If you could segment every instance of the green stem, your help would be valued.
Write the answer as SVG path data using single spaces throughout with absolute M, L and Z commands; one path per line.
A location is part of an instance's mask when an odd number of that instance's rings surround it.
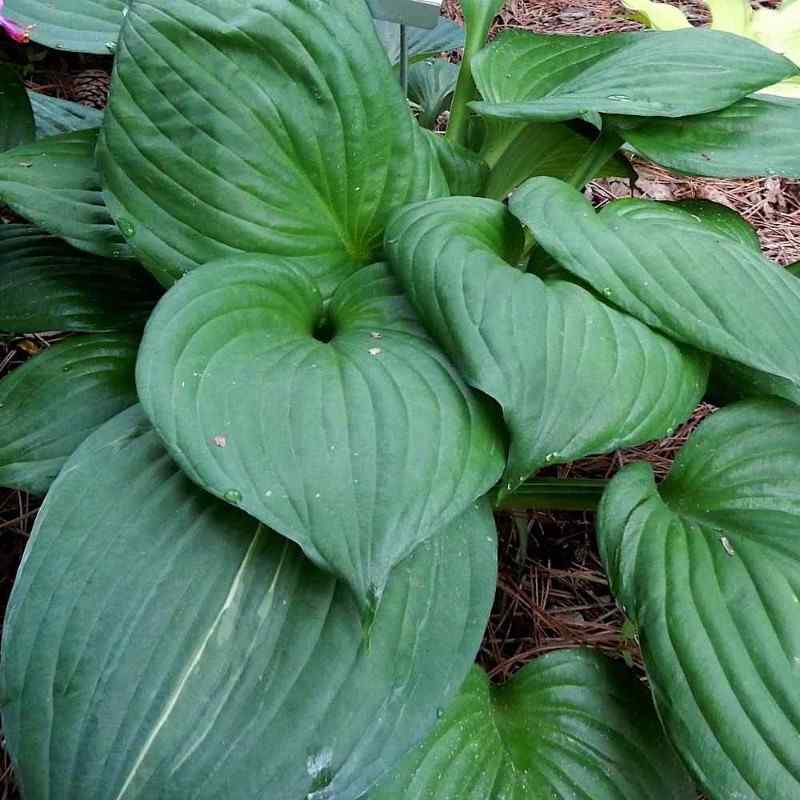
M 575 511 L 595 511 L 609 481 L 598 479 L 564 479 L 530 478 L 524 482 L 514 491 L 495 501 L 496 509 L 506 510 L 517 509 Z
M 599 173 L 601 169 L 625 142 L 614 132 L 602 130 L 577 165 L 572 175 L 568 181 L 571 185 L 580 190 Z
M 467 19 L 467 9 L 464 7 L 466 31 L 466 37 L 463 57 L 451 106 L 446 138 L 453 143 L 466 147 L 468 142 L 470 112 L 467 104 L 479 97 L 472 71 L 472 60 L 482 49 L 485 45 L 490 23 L 493 15 L 487 13 L 472 19 Z
M 467 104 L 476 98 L 477 91 L 471 70 L 471 55 L 466 47 L 464 54 L 452 103 L 446 138 L 455 144 L 467 147 L 468 133 L 469 110 Z

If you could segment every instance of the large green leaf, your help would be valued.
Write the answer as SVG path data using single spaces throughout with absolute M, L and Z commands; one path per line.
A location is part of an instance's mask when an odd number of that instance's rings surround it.
M 630 671 L 589 649 L 556 652 L 531 662 L 502 687 L 492 687 L 485 673 L 476 666 L 438 726 L 423 744 L 413 750 L 394 773 L 369 794 L 369 800 L 575 800 L 693 800 L 697 796 L 686 773 L 664 737 L 647 692 Z
M 749 40 L 734 35 L 705 29 L 690 28 L 675 31 L 622 33 L 596 37 L 540 35 L 521 31 L 507 31 L 474 59 L 473 71 L 483 102 L 473 103 L 474 109 L 489 117 L 522 120 L 555 121 L 576 118 L 591 112 L 650 117 L 678 117 L 715 111 L 726 107 L 765 86 L 800 72 L 790 60 Z
M 748 98 L 718 112 L 674 120 L 651 120 L 621 132 L 633 146 L 648 158 L 679 172 L 716 177 L 747 177 L 755 175 L 782 175 L 800 178 L 800 148 L 796 145 L 800 138 L 800 101 L 776 98 L 767 99 L 760 94 L 759 99 Z
M 36 132 L 39 138 L 44 138 L 74 131 L 97 128 L 103 123 L 103 111 L 76 103 L 51 97 L 31 90 L 28 94 L 35 118 Z
M 457 65 L 445 60 L 439 59 L 423 61 L 412 66 L 408 74 L 408 95 L 410 100 L 419 107 L 418 121 L 421 126 L 427 129 L 433 129 L 441 113 L 448 109 L 454 92 L 459 69 Z
M 435 28 L 431 29 L 422 29 L 411 26 L 406 28 L 407 46 L 410 63 L 437 56 L 442 53 L 464 47 L 464 30 L 458 25 L 446 17 L 441 17 Z M 400 26 L 393 23 L 376 20 L 374 24 L 379 38 L 385 49 L 391 64 L 395 65 L 399 64 L 401 58 L 400 37 Z
M 3 635 L 4 733 L 26 800 L 220 800 L 356 799 L 435 725 L 438 712 L 463 682 L 478 647 L 495 590 L 496 540 L 489 504 L 481 503 L 395 568 L 367 638 L 349 589 L 311 565 L 293 544 L 192 485 L 168 457 L 138 409 L 130 409 L 96 434 L 75 454 L 52 489 L 38 520 L 11 599 Z
M 413 205 L 399 212 L 387 227 L 387 254 L 421 318 L 456 364 L 467 382 L 499 401 L 512 439 L 504 488 L 511 491 L 531 473 L 549 464 L 564 463 L 591 453 L 608 451 L 666 435 L 690 414 L 705 391 L 709 359 L 679 347 L 630 316 L 618 312 L 575 284 L 562 281 L 543 282 L 539 277 L 515 269 L 522 243 L 522 229 L 501 203 L 469 198 L 450 198 Z
M 5 0 L 5 13 L 17 23 L 30 28 L 29 35 L 31 40 L 52 48 L 77 52 L 107 54 L 114 51 L 121 24 L 131 0 L 72 0 L 57 2 L 53 0 Z
M 0 230 L 0 295 L 3 299 L 0 309 L 0 330 L 27 333 L 56 330 L 69 331 L 99 332 L 142 327 L 159 294 L 158 286 L 149 274 L 138 265 L 106 259 L 77 251 L 65 242 L 30 225 L 1 225 Z
M 662 222 L 666 225 L 670 235 L 677 238 L 682 236 L 682 227 L 691 231 L 697 228 L 699 223 L 707 230 L 728 238 L 760 255 L 761 247 L 757 232 L 749 223 L 734 211 L 724 206 L 700 200 L 681 201 L 672 203 L 655 203 L 640 200 L 624 199 L 614 203 L 610 210 L 616 216 L 656 223 Z M 718 358 L 713 360 L 709 389 L 712 402 L 722 404 L 749 397 L 777 396 L 800 405 L 800 385 L 791 380 L 752 368 L 728 359 Z M 786 274 L 793 274 L 790 268 Z
M 366 610 L 379 599 L 392 568 L 412 550 L 493 486 L 502 472 L 505 446 L 489 414 L 421 329 L 394 280 L 381 264 L 362 270 L 340 286 L 325 313 L 319 291 L 291 262 L 240 257 L 198 268 L 174 286 L 159 303 L 146 329 L 137 370 L 137 385 L 144 406 L 171 453 L 193 480 L 299 543 L 314 562 L 335 572 L 350 584 Z
M 231 0 L 222 6 L 210 0 L 141 0 L 132 6 L 123 32 L 100 154 L 110 208 L 146 266 L 166 285 L 201 263 L 245 252 L 302 259 L 304 267 L 328 295 L 345 276 L 374 261 L 387 215 L 393 207 L 416 199 L 447 194 L 447 184 L 430 150 L 421 139 L 397 80 L 382 51 L 363 0 Z
M 33 114 L 30 101 L 23 83 L 19 78 L 16 68 L 11 65 L 0 63 L 0 153 L 22 144 L 28 143 L 34 140 L 35 132 Z
M 531 176 L 546 176 L 568 179 L 592 146 L 592 139 L 562 123 L 532 123 L 498 127 L 492 122 L 491 134 L 500 136 L 501 141 L 487 142 L 489 147 L 500 145 L 486 185 L 485 196 L 501 200 Z M 622 155 L 616 155 L 605 164 L 594 177 L 630 177 L 633 171 L 627 160 Z
M 760 241 L 756 230 L 736 212 L 724 206 L 706 201 L 693 200 L 670 203 L 655 203 L 639 200 L 625 199 L 615 202 L 611 211 L 628 219 L 646 220 L 651 223 L 663 222 L 667 225 L 671 236 L 680 237 L 682 225 L 691 230 L 696 228 L 698 222 L 702 222 L 705 227 L 750 249 L 757 254 L 761 253 Z M 800 404 L 800 386 L 789 380 L 757 370 L 727 359 L 718 358 L 713 360 L 709 386 L 710 400 L 718 405 L 748 397 L 778 396 Z
M 63 238 L 78 249 L 111 258 L 129 257 L 128 248 L 105 206 L 101 189 L 101 180 L 95 164 L 95 148 L 98 130 L 83 130 L 48 138 L 31 144 L 19 146 L 0 155 L 0 202 L 6 203 L 18 213 L 53 234 Z
M 683 200 L 671 202 L 654 202 L 647 200 L 624 198 L 613 202 L 606 213 L 632 220 L 646 221 L 655 224 L 663 222 L 673 235 L 679 236 L 683 225 L 691 231 L 697 229 L 698 223 L 706 230 L 726 237 L 760 254 L 761 246 L 757 231 L 752 225 L 734 210 L 726 206 L 706 200 Z
M 719 405 L 746 398 L 771 396 L 785 399 L 800 406 L 800 386 L 793 382 L 777 376 L 762 372 L 726 359 L 716 359 L 713 364 L 709 384 L 710 396 L 711 401 Z M 790 266 L 786 268 L 788 274 L 798 277 L 797 267 Z
M 112 417 L 137 402 L 134 380 L 134 371 L 138 338 L 123 334 L 98 334 L 73 338 L 53 346 L 14 371 L 0 382 L 0 485 L 26 490 L 34 494 L 44 494 L 66 460 L 88 435 Z
M 778 401 L 748 401 L 719 411 L 701 426 L 681 452 L 667 481 L 657 488 L 649 464 L 629 465 L 612 480 L 598 512 L 601 551 L 616 596 L 636 623 L 650 681 L 661 718 L 668 733 L 711 800 L 795 800 L 800 794 L 800 532 L 800 409 Z
M 690 212 L 654 204 L 651 214 L 642 213 L 640 204 L 632 217 L 629 204 L 611 204 L 597 215 L 582 194 L 565 184 L 547 177 L 530 180 L 511 198 L 511 211 L 531 229 L 538 243 L 560 263 L 612 303 L 673 338 L 800 387 L 800 284 L 793 276 L 760 254 L 750 243 L 738 242 L 716 224 Z

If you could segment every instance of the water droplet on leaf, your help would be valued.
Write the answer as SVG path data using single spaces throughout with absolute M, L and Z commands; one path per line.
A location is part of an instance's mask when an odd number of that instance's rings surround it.
M 135 226 L 130 220 L 126 219 L 121 219 L 118 223 L 119 228 L 125 238 L 129 239 L 133 237 L 135 233 Z

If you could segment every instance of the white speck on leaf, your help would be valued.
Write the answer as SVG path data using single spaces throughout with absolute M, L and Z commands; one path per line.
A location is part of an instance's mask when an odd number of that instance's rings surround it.
M 732 558 L 735 555 L 735 551 L 729 539 L 725 536 L 720 536 L 720 542 L 727 555 Z
M 377 356 L 381 354 L 383 349 L 376 347 L 373 348 L 370 348 L 368 352 L 373 356 Z
M 227 445 L 227 437 L 222 434 L 213 437 L 212 441 L 217 447 L 221 448 L 225 448 Z
M 333 752 L 331 748 L 326 748 L 316 754 L 307 757 L 307 772 L 310 777 L 315 778 L 331 766 L 333 759 Z

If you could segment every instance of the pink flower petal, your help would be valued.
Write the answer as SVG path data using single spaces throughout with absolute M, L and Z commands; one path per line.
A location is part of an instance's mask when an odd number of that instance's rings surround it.
M 29 32 L 31 28 L 24 28 L 8 19 L 0 16 L 0 28 L 4 30 L 13 40 L 19 43 L 24 44 L 28 43 L 30 39 Z M 2 0 L 0 0 L 0 9 L 2 6 Z

